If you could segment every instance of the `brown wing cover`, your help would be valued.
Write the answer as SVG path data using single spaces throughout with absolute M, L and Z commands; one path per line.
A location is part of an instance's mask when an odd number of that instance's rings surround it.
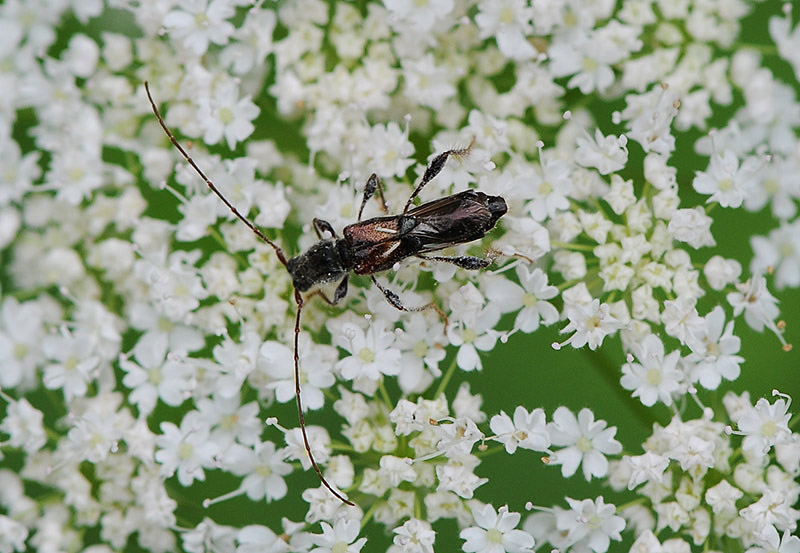
M 343 231 L 344 237 L 348 242 L 353 256 L 353 269 L 356 274 L 370 274 L 390 269 L 398 262 L 410 256 L 439 250 L 454 245 L 470 242 L 483 237 L 506 211 L 506 206 L 502 198 L 475 191 L 467 191 L 421 205 L 404 214 L 395 216 L 374 218 L 347 226 Z

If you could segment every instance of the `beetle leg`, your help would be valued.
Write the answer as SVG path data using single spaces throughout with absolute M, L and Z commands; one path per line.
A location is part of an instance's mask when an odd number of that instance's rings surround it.
M 361 205 L 358 213 L 358 217 L 357 221 L 361 221 L 363 211 L 367 202 L 374 194 L 377 189 L 381 204 L 381 210 L 385 213 L 389 213 L 386 204 L 381 181 L 379 177 L 374 173 L 372 173 L 365 184 L 364 192 Z
M 435 256 L 428 256 L 418 255 L 417 257 L 428 260 L 450 263 L 467 270 L 479 270 L 487 267 L 494 261 L 493 257 L 486 258 L 482 258 L 471 256 L 457 256 L 453 257 Z
M 338 285 L 334 293 L 334 298 L 330 299 L 319 289 L 313 291 L 306 296 L 306 300 L 316 296 L 321 297 L 328 305 L 333 306 L 337 304 L 346 296 L 348 289 L 348 281 L 349 275 L 345 275 Z
M 396 293 L 380 284 L 374 275 L 369 275 L 372 281 L 380 290 L 384 295 L 388 303 L 398 310 L 405 312 L 420 312 L 429 309 L 434 310 L 440 317 L 443 321 L 446 330 L 448 324 L 448 319 L 446 315 L 434 302 L 430 302 L 422 306 L 416 307 L 408 307 L 404 305 Z
M 432 179 L 436 177 L 443 168 L 449 156 L 464 157 L 468 155 L 475 141 L 474 137 L 466 148 L 451 149 L 444 152 L 433 159 L 429 165 L 428 165 L 421 181 L 409 198 L 403 211 L 403 215 L 408 211 L 413 201 L 421 191 Z
M 329 232 L 332 238 L 337 238 L 336 233 L 331 224 L 324 220 L 315 218 L 313 220 L 313 226 L 316 233 L 321 240 L 324 239 L 324 233 Z
M 333 300 L 333 304 L 337 304 L 343 298 L 346 296 L 348 289 L 348 282 L 349 276 L 347 273 L 340 282 L 335 291 Z

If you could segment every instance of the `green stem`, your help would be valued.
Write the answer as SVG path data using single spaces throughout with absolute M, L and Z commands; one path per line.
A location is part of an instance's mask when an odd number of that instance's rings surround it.
M 443 376 L 437 389 L 434 395 L 431 399 L 434 400 L 442 395 L 444 391 L 452 377 L 455 371 L 457 364 L 457 355 L 453 357 L 450 365 Z

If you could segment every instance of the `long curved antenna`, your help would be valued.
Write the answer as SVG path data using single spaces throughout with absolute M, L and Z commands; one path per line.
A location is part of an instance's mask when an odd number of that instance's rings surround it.
M 299 340 L 301 313 L 303 305 L 303 301 L 302 296 L 296 288 L 294 294 L 297 308 L 294 332 L 294 376 L 296 392 L 296 400 L 302 436 L 306 452 L 312 465 L 322 484 L 335 496 L 344 503 L 351 506 L 356 505 L 343 496 L 340 492 L 333 488 L 323 475 L 312 453 L 307 433 L 301 400 L 299 365 Z
M 159 124 L 166 134 L 171 142 L 187 162 L 203 180 L 209 188 L 231 211 L 242 222 L 260 239 L 274 249 L 280 262 L 288 269 L 286 257 L 282 249 L 275 243 L 267 237 L 252 223 L 237 210 L 217 188 L 182 147 L 164 121 L 149 90 L 149 85 L 146 80 L 144 84 L 148 99 Z M 304 303 L 300 292 L 295 288 L 294 293 L 297 308 L 294 332 L 294 375 L 297 407 L 302 436 L 306 452 L 315 471 L 323 485 L 336 497 L 344 503 L 351 506 L 356 505 L 347 499 L 330 484 L 324 477 L 312 453 L 308 437 L 303 413 L 300 393 L 299 364 L 299 340 L 301 312 Z
M 157 120 L 171 142 L 184 158 L 187 162 L 203 180 L 211 191 L 224 203 L 236 217 L 241 221 L 262 241 L 272 247 L 275 251 L 280 262 L 286 267 L 287 263 L 286 257 L 282 249 L 270 239 L 257 227 L 239 212 L 217 188 L 180 144 L 166 124 L 150 92 L 149 85 L 145 80 L 144 84 L 147 96 Z

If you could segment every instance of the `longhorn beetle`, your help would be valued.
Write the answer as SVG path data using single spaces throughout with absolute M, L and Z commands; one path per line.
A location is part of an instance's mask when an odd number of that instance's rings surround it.
M 347 294 L 349 273 L 368 275 L 391 305 L 401 311 L 420 311 L 431 307 L 446 320 L 443 312 L 432 302 L 420 307 L 410 308 L 403 305 L 398 295 L 378 282 L 373 274 L 391 269 L 400 261 L 412 257 L 451 263 L 464 269 L 475 270 L 487 267 L 492 260 L 469 256 L 442 257 L 425 255 L 454 245 L 468 243 L 483 237 L 507 211 L 505 200 L 499 196 L 491 196 L 478 191 L 468 190 L 414 207 L 412 203 L 425 186 L 442 170 L 448 157 L 466 155 L 472 147 L 448 150 L 434 158 L 427 168 L 420 183 L 409 197 L 401 214 L 361 220 L 365 204 L 377 190 L 382 197 L 381 183 L 374 172 L 367 180 L 357 220 L 343 229 L 343 237 L 339 238 L 330 224 L 322 219 L 313 219 L 313 227 L 320 240 L 306 251 L 288 259 L 282 249 L 234 207 L 222 194 L 184 149 L 167 126 L 145 82 L 146 94 L 159 124 L 173 145 L 214 194 L 262 241 L 271 247 L 292 278 L 296 308 L 293 355 L 296 402 L 304 447 L 312 465 L 322 484 L 335 496 L 347 505 L 355 505 L 327 482 L 313 456 L 307 434 L 300 393 L 298 354 L 301 313 L 304 304 L 303 293 L 320 284 L 339 281 L 332 300 L 318 289 L 311 295 L 319 295 L 330 305 L 336 304 Z M 326 232 L 332 238 L 324 238 Z

